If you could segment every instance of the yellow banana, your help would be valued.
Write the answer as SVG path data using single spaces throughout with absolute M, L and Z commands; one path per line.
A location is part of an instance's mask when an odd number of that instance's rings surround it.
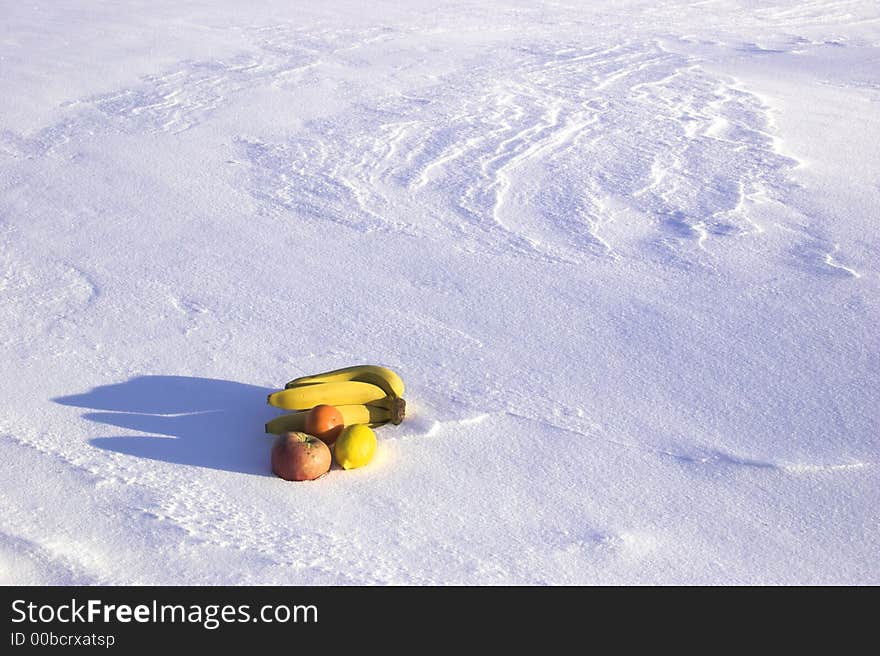
M 383 389 L 388 396 L 395 397 L 403 397 L 404 391 L 404 383 L 398 374 L 386 367 L 375 365 L 358 365 L 319 374 L 297 378 L 289 381 L 284 388 L 290 388 L 305 385 L 320 383 L 355 381 L 370 383 Z
M 370 401 L 364 405 L 368 405 L 393 411 L 393 413 L 401 414 L 401 421 L 405 412 L 406 402 L 403 398 L 399 398 L 391 396 L 387 396 L 375 401 Z M 394 421 L 394 423 L 401 423 L 398 421 Z
M 330 382 L 297 386 L 279 391 L 268 395 L 268 403 L 279 408 L 290 410 L 307 410 L 319 404 L 326 404 L 336 406 L 365 404 L 382 400 L 386 398 L 386 393 L 382 388 L 369 383 L 357 381 L 346 381 L 344 382 Z
M 345 426 L 357 424 L 367 424 L 373 427 L 381 425 L 390 421 L 392 416 L 391 411 L 383 408 L 360 404 L 362 405 L 347 405 L 335 406 L 343 416 Z M 305 421 L 308 411 L 304 410 L 279 416 L 266 423 L 266 432 L 276 434 L 292 431 L 305 431 Z

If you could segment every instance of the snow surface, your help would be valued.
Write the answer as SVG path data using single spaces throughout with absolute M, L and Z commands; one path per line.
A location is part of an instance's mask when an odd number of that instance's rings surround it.
M 134 1 L 25 3 L 3 0 L 0 14 L 0 582 L 29 584 L 287 584 L 880 583 L 880 260 L 880 8 L 872 0 L 547 3 L 343 3 Z M 293 485 L 270 475 L 265 394 L 290 378 L 360 362 L 384 363 L 402 373 L 411 414 L 401 426 L 380 428 L 377 460 L 365 468 Z

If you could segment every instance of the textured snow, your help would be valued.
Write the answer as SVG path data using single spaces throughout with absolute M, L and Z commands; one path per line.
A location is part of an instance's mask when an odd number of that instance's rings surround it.
M 869 0 L 552 3 L 341 4 L 152 2 L 0 4 L 0 581 L 30 584 L 299 584 L 880 583 L 880 236 L 880 8 Z M 265 394 L 290 378 L 360 362 L 386 363 L 405 378 L 410 413 L 403 425 L 378 429 L 379 451 L 371 466 L 296 485 L 270 475 Z

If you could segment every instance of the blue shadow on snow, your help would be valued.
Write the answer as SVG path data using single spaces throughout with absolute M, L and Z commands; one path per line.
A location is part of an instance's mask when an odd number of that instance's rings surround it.
M 124 436 L 93 438 L 90 443 L 99 448 L 133 456 L 179 464 L 252 474 L 271 475 L 269 457 L 271 442 L 262 429 L 267 419 L 266 398 L 272 389 L 225 380 L 180 376 L 137 376 L 125 382 L 96 387 L 86 393 L 55 398 L 56 403 L 99 411 L 85 413 L 83 417 L 96 422 L 152 434 L 148 436 Z

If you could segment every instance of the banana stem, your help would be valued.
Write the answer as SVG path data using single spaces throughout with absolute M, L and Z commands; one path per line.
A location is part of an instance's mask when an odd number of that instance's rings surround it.
M 396 397 L 391 400 L 390 414 L 391 414 L 390 422 L 395 425 L 399 425 L 403 420 L 405 418 L 406 402 L 403 398 Z

